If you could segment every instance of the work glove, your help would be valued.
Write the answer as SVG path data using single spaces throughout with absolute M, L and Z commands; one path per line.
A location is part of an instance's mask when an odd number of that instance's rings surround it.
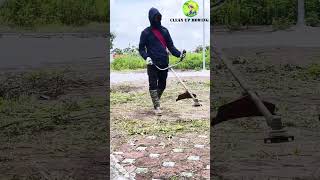
M 152 64 L 152 59 L 149 57 L 147 57 L 146 62 L 147 65 L 152 65 L 153 63 Z
M 183 50 L 180 56 L 180 58 L 185 58 L 186 56 L 186 50 Z

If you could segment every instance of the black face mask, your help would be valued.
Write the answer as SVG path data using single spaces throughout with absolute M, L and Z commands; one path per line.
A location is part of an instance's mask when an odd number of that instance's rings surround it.
M 159 15 L 155 15 L 154 17 L 153 24 L 154 27 L 160 27 L 161 26 L 161 22 L 162 16 L 158 14 Z

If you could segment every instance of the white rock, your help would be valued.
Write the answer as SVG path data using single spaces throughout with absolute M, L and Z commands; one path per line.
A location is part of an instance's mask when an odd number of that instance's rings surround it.
M 114 155 L 123 155 L 123 152 L 113 152 Z
M 202 138 L 206 138 L 208 137 L 204 135 L 200 135 L 197 137 Z
M 196 148 L 201 148 L 201 149 L 205 147 L 204 145 L 197 144 L 193 146 Z
M 193 175 L 193 173 L 191 172 L 183 172 L 182 171 L 181 176 L 186 177 L 192 177 Z
M 133 164 L 135 161 L 135 159 L 125 159 L 121 162 L 124 164 Z
M 145 151 L 147 147 L 141 147 L 143 146 L 136 148 L 137 151 Z
M 191 161 L 196 161 L 200 160 L 200 157 L 198 156 L 189 156 L 187 159 Z
M 174 167 L 175 166 L 175 162 L 163 162 L 162 166 L 163 165 L 165 167 Z
M 182 153 L 183 151 L 183 149 L 176 148 L 172 150 L 174 151 L 172 152 L 178 153 Z
M 152 139 L 153 140 L 157 138 L 157 136 L 148 136 L 147 139 Z
M 148 172 L 148 168 L 136 168 L 135 173 L 140 174 L 144 174 Z
M 152 158 L 157 158 L 161 155 L 159 154 L 149 154 L 149 157 Z
M 186 138 L 180 138 L 179 140 L 183 142 L 187 142 L 190 141 Z

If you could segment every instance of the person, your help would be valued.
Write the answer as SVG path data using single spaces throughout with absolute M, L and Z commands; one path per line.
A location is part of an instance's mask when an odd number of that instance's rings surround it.
M 168 49 L 174 57 L 180 57 L 185 56 L 185 53 L 181 53 L 174 45 L 169 32 L 167 28 L 163 27 L 161 24 L 162 16 L 159 11 L 155 8 L 151 8 L 148 15 L 150 23 L 150 26 L 144 29 L 141 33 L 139 45 L 139 52 L 143 59 L 146 60 L 149 85 L 149 91 L 152 102 L 154 107 L 154 111 L 156 115 L 161 116 L 162 112 L 160 106 L 160 100 L 163 93 L 166 87 L 166 83 L 168 74 L 168 70 L 160 70 L 154 65 L 156 65 L 160 68 L 164 68 L 168 67 L 169 63 L 169 56 Z
M 189 11 L 188 15 L 192 16 L 193 14 L 193 16 L 197 14 L 198 13 L 194 10 L 194 6 L 190 4 L 189 6 L 188 4 Z

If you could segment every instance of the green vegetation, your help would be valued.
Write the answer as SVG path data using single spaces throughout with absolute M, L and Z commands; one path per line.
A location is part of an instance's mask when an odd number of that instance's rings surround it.
M 65 129 L 67 126 L 71 128 L 82 128 L 83 123 L 87 131 L 89 122 L 95 120 L 103 115 L 106 103 L 102 95 L 97 97 L 91 96 L 84 98 L 75 98 L 65 95 L 73 88 L 85 87 L 89 84 L 69 70 L 62 69 L 64 70 L 35 71 L 17 74 L 3 74 L 0 79 L 1 88 L 0 89 L 0 120 L 0 131 L 3 136 L 2 140 L 6 138 L 17 138 L 21 136 L 30 138 L 38 133 Z M 100 141 L 103 139 L 100 136 Z M 92 138 L 88 136 L 87 138 Z
M 272 25 L 275 30 L 280 29 L 285 29 L 292 25 L 296 23 L 297 19 L 297 13 L 298 0 L 262 0 L 258 1 L 254 0 L 226 0 L 220 8 L 211 11 L 211 22 L 215 25 L 225 25 L 231 30 L 239 30 L 242 26 L 257 25 Z M 320 2 L 317 0 L 305 0 L 305 10 L 306 14 L 305 19 L 307 25 L 312 26 L 318 26 L 320 21 Z M 211 0 L 211 4 L 216 2 L 219 0 Z
M 8 0 L 4 2 L 0 8 L 0 23 L 15 27 L 24 27 L 31 28 L 40 26 L 56 24 L 60 25 L 77 26 L 82 26 L 87 24 L 91 22 L 97 22 L 101 23 L 109 21 L 109 0 Z
M 306 0 L 305 4 L 306 12 L 306 24 L 310 26 L 319 26 L 320 24 L 320 1 L 316 0 Z
M 308 76 L 314 79 L 320 79 L 320 64 L 312 64 L 307 68 L 306 72 Z
M 227 25 L 233 27 L 233 28 L 241 26 L 250 25 L 272 25 L 273 21 L 281 18 L 286 18 L 291 21 L 296 21 L 297 13 L 296 11 L 297 3 L 296 1 L 288 0 L 263 0 L 259 1 L 251 0 L 228 0 L 216 11 L 211 13 L 211 18 L 213 23 L 217 25 Z
M 125 120 L 127 121 L 122 121 L 117 124 L 118 127 L 125 130 L 128 135 L 139 135 L 156 134 L 175 135 L 178 133 L 193 132 L 203 132 L 208 130 L 209 126 L 209 121 L 197 120 L 188 121 L 184 122 L 163 122 L 155 124 L 155 122 L 151 121 L 129 120 Z
M 111 69 L 119 71 L 120 70 L 134 70 L 147 68 L 145 62 L 140 55 L 132 53 L 128 53 L 130 54 L 124 54 L 120 55 L 114 59 L 114 60 L 111 64 Z M 185 60 L 174 68 L 179 69 L 188 70 L 186 69 L 194 70 L 198 70 L 202 69 L 202 52 L 188 52 L 186 56 Z M 170 60 L 170 64 L 174 64 L 178 62 L 179 60 L 180 59 L 173 56 L 171 54 L 169 58 Z M 206 53 L 206 67 L 208 70 L 209 66 L 209 61 L 210 57 L 209 50 L 207 50 Z

